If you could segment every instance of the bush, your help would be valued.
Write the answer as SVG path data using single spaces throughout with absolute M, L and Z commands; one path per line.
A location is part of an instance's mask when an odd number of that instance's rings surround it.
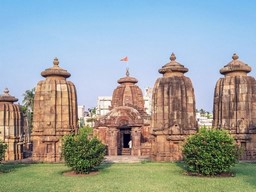
M 208 130 L 203 128 L 196 134 L 189 137 L 183 148 L 184 162 L 185 160 L 186 167 L 189 172 L 200 175 L 217 175 L 222 173 L 229 172 L 231 167 L 238 161 L 239 151 L 234 139 L 225 130 L 219 129 L 214 129 Z
M 88 137 L 89 134 L 88 129 L 84 128 L 80 128 L 79 130 L 79 134 L 77 135 L 70 135 L 64 136 L 63 143 L 63 155 L 67 166 L 71 167 L 74 172 L 79 173 L 86 173 L 88 174 L 90 172 L 103 161 L 105 153 L 105 146 L 96 138 L 95 137 L 91 138 Z
M 7 149 L 7 145 L 5 144 L 1 141 L 0 142 L 0 162 L 1 162 L 5 155 L 6 149 Z

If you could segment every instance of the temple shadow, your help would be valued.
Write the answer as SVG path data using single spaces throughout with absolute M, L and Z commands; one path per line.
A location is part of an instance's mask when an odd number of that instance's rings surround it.
M 175 162 L 175 165 L 180 168 L 183 172 L 184 172 L 188 171 L 186 169 L 185 163 L 182 161 L 179 161 Z
M 255 167 L 256 167 L 256 162 L 246 162 L 242 163 L 238 163 L 242 165 L 243 166 L 236 166 L 232 169 L 236 174 L 237 177 L 242 177 L 240 178 L 249 184 L 256 187 L 256 179 L 255 181 L 256 175 L 256 168 L 253 168 L 252 170 L 252 166 Z
M 97 168 L 100 172 L 100 170 L 104 170 L 110 167 L 115 163 L 111 162 L 103 162 L 98 166 L 97 167 Z
M 18 169 L 30 166 L 30 164 L 16 163 L 2 163 L 4 164 L 0 164 L 0 174 L 5 173 L 3 174 L 15 171 Z

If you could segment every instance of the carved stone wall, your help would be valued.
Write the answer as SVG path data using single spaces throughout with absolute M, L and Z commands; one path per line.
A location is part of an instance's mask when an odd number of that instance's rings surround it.
M 256 159 L 256 142 L 255 138 L 256 130 L 256 80 L 252 77 L 246 75 L 251 71 L 251 67 L 239 60 L 238 61 L 238 57 L 235 53 L 232 58 L 233 60 L 222 68 L 219 72 L 225 76 L 219 79 L 216 84 L 214 96 L 214 108 L 213 127 L 226 129 L 234 136 L 238 144 L 244 149 L 244 153 L 241 158 L 250 160 L 252 159 Z
M 13 103 L 19 100 L 18 99 L 10 95 L 8 89 L 5 89 L 4 93 L 0 96 L 0 140 L 2 140 L 8 147 L 5 156 L 5 160 L 19 160 L 23 158 L 23 153 L 24 135 L 23 118 L 22 113 L 20 109 L 20 106 L 16 104 Z
M 182 156 L 181 151 L 181 146 L 184 140 L 187 136 L 196 132 L 197 125 L 195 113 L 195 101 L 194 90 L 190 79 L 183 74 L 189 70 L 176 61 L 176 57 L 173 53 L 170 58 L 171 61 L 162 67 L 158 72 L 163 74 L 163 77 L 159 78 L 154 85 L 152 103 L 152 135 L 154 135 L 154 143 L 152 155 L 152 158 L 157 161 L 170 161 L 181 160 Z
M 59 62 L 56 57 L 54 60 L 54 66 L 42 72 L 41 75 L 47 79 L 38 82 L 35 92 L 34 105 L 33 128 L 32 132 L 33 148 L 33 160 L 39 161 L 43 161 L 56 162 L 61 160 L 61 140 L 64 135 L 76 132 L 77 128 L 77 102 L 76 89 L 73 83 L 65 79 L 71 76 L 67 71 L 59 67 Z

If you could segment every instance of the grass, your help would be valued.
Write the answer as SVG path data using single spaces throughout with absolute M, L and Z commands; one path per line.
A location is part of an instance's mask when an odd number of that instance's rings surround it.
M 237 173 L 235 177 L 215 178 L 195 177 L 183 175 L 182 163 L 149 163 L 123 164 L 103 164 L 100 168 L 100 173 L 96 175 L 83 177 L 79 176 L 63 176 L 62 173 L 69 170 L 64 164 L 9 164 L 1 165 L 0 169 L 6 173 L 0 173 L 0 191 L 3 192 L 9 191 L 26 192 L 35 191 L 40 192 L 57 191 L 64 192 L 68 191 L 77 192 L 81 191 L 110 192 L 165 192 L 169 191 L 174 192 L 184 192 L 188 191 L 194 192 L 211 191 L 226 192 L 245 191 L 256 192 L 256 164 L 250 163 L 241 163 L 237 165 L 232 170 Z

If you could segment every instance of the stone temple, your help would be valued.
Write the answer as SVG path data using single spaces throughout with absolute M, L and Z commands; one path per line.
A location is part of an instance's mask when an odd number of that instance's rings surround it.
M 9 90 L 6 88 L 3 93 L 0 97 L 0 140 L 9 146 L 8 147 L 5 156 L 5 160 L 19 160 L 23 158 L 23 136 L 24 132 L 23 127 L 23 117 L 20 108 L 20 106 L 16 104 L 13 103 L 19 100 L 9 94 Z
M 46 69 L 40 74 L 47 79 L 39 81 L 36 87 L 34 101 L 33 128 L 32 133 L 33 149 L 32 160 L 38 161 L 57 162 L 61 160 L 61 140 L 64 135 L 76 132 L 77 130 L 77 98 L 76 89 L 73 83 L 65 80 L 72 75 L 65 70 L 59 67 L 59 62 L 56 57 L 53 62 L 53 67 Z
M 154 142 L 152 148 L 152 159 L 158 161 L 174 161 L 182 159 L 182 151 L 181 151 L 183 142 L 188 135 L 194 134 L 197 130 L 195 102 L 194 90 L 190 79 L 183 74 L 189 70 L 176 61 L 176 56 L 172 53 L 170 57 L 170 62 L 163 66 L 159 71 L 164 76 L 157 79 L 154 86 L 152 100 L 152 132 L 151 132 L 154 137 Z
M 131 155 L 136 156 L 145 155 L 149 155 L 151 147 L 148 142 L 149 136 L 149 121 L 150 117 L 146 113 L 144 108 L 144 104 L 143 95 L 141 90 L 136 84 L 138 81 L 135 77 L 130 77 L 128 69 L 126 75 L 126 76 L 118 80 L 119 85 L 113 92 L 111 105 L 110 107 L 111 111 L 104 116 L 100 117 L 96 122 L 96 125 L 94 129 L 94 135 L 98 137 L 107 147 L 107 151 L 108 155 Z
M 220 73 L 224 75 L 224 77 L 219 79 L 216 84 L 214 96 L 214 102 L 213 111 L 214 115 L 213 120 L 213 127 L 225 129 L 229 131 L 232 136 L 234 136 L 237 142 L 243 149 L 243 154 L 241 158 L 247 160 L 256 159 L 256 81 L 253 77 L 246 75 L 251 71 L 251 67 L 239 60 L 238 59 L 238 55 L 234 54 L 232 58 L 233 60 L 226 65 L 221 69 L 220 68 Z

